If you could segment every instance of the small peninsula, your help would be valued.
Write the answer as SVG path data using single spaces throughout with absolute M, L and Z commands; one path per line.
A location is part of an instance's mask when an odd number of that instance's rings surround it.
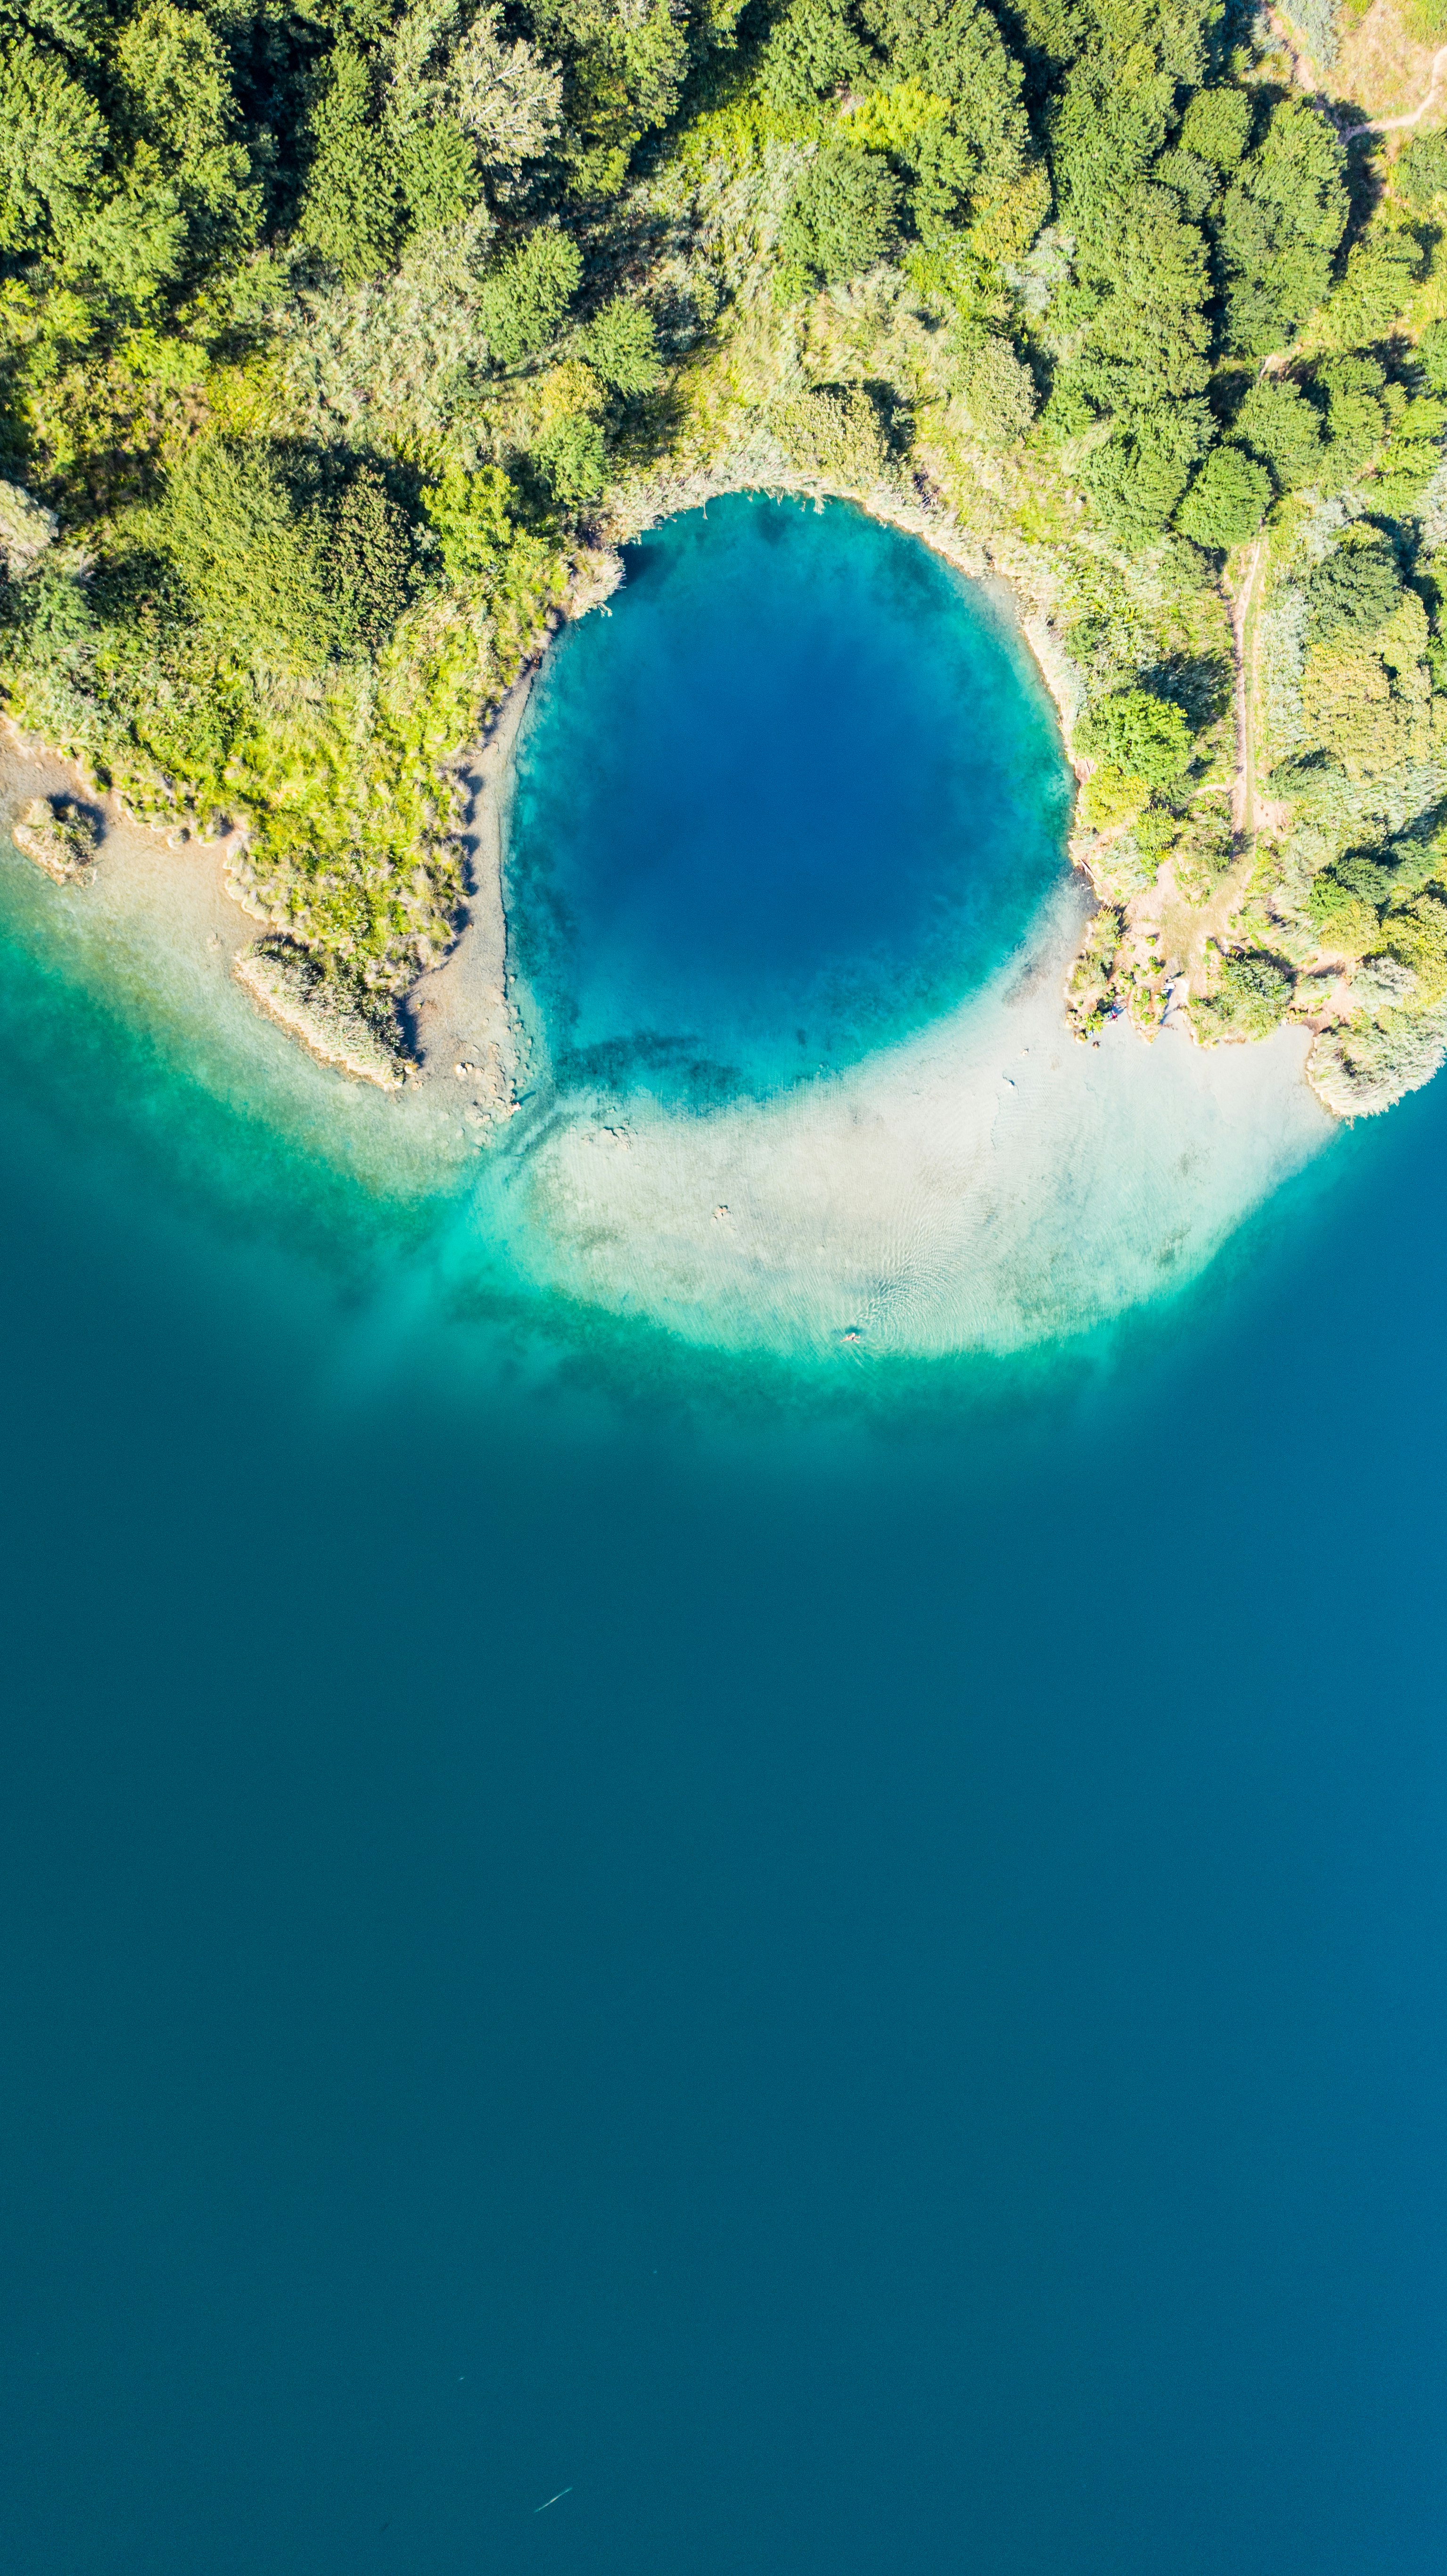
M 476 746 L 557 625 L 609 596 L 623 543 L 667 514 L 740 487 L 849 497 L 1007 589 L 1056 700 L 1080 786 L 1071 852 L 1099 899 L 1066 982 L 1068 1022 L 1084 1041 L 1123 1012 L 1148 1036 L 1169 1016 L 1207 1046 L 1309 1030 L 1308 1080 L 1337 1116 L 1386 1109 L 1447 1056 L 1447 159 L 1427 0 L 1376 0 L 1367 17 L 1306 0 L 1298 17 L 1135 0 L 549 0 L 224 8 L 10 0 L 1 70 L 0 690 L 13 726 L 76 766 L 86 793 L 165 833 L 224 838 L 227 883 L 258 929 L 237 970 L 262 1006 L 347 1070 L 396 1082 L 426 1015 L 444 1052 L 455 1022 L 457 930 L 470 901 L 496 910 L 494 850 L 469 882 L 466 840 Z M 21 821 L 17 844 L 66 879 L 91 863 L 91 806 L 75 795 Z M 485 933 L 489 1036 L 461 1069 L 502 1116 L 508 1106 L 501 917 Z

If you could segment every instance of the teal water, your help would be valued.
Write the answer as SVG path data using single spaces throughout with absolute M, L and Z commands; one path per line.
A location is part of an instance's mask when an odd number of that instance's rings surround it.
M 542 1278 L 542 1218 L 514 1260 L 481 1217 L 527 1210 L 545 1145 L 521 1139 L 504 1193 L 307 1064 L 171 950 L 0 862 L 0 1314 L 4 1314 L 6 1695 L 0 1884 L 0 2371 L 7 2431 L 0 2556 L 20 2576 L 309 2576 L 554 2569 L 576 2576 L 869 2576 L 941 2565 L 1011 2576 L 1437 2576 L 1446 2534 L 1447 1772 L 1442 1729 L 1444 1086 L 1267 1181 L 1231 1095 L 1211 1095 L 1222 1216 L 1209 1257 L 1060 1330 L 1047 1296 L 1012 1350 L 853 1356 L 708 1340 Z M 1112 1208 L 1080 1172 L 1074 1228 L 1108 1251 Z M 1168 1212 L 1190 1182 L 1167 1157 L 1139 1185 Z M 707 1116 L 662 1103 L 693 1143 Z M 1155 1131 L 1113 1128 L 1125 1159 Z
M 743 1088 L 766 1091 L 909 1031 L 973 989 L 1017 946 L 1046 889 L 1059 880 L 1072 786 L 1048 698 L 1025 647 L 989 597 L 916 542 L 839 504 L 768 503 L 739 493 L 667 523 L 625 551 L 626 588 L 609 609 L 566 632 L 535 685 L 519 746 L 509 845 L 516 962 L 537 992 L 554 1065 L 566 1079 L 604 1078 L 703 1100 Z
M 629 579 L 608 610 L 567 633 L 539 676 L 520 736 L 507 833 L 511 936 L 529 1038 L 522 1117 L 482 1174 L 456 1249 L 464 1269 L 501 1243 L 512 1271 L 545 1298 L 653 1325 L 704 1349 L 787 1355 L 794 1367 L 1015 1349 L 1086 1330 L 1199 1271 L 1246 1212 L 1329 1142 L 1332 1128 L 1300 1081 L 1304 1041 L 1285 1032 L 1263 1051 L 1195 1051 L 1176 1030 L 1150 1055 L 1121 1024 L 1088 1050 L 1065 1041 L 1060 996 L 1088 906 L 1065 861 L 1073 783 L 1040 673 L 998 598 L 860 511 L 738 496 L 669 522 L 628 553 Z

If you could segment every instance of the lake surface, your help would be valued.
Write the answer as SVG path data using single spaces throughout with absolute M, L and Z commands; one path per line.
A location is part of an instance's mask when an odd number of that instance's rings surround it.
M 995 600 L 913 540 L 841 504 L 772 503 L 738 493 L 664 524 L 625 552 L 626 586 L 607 611 L 566 631 L 535 685 L 519 745 L 509 844 L 515 963 L 536 988 L 555 1068 L 569 1081 L 596 1075 L 704 1101 L 741 1088 L 768 1091 L 904 1033 L 972 991 L 1015 949 L 1047 889 L 1060 881 L 1073 785 L 1048 697 L 1026 648 Z
M 1447 1085 L 1278 1166 L 1214 1094 L 1215 1254 L 1061 1318 L 1043 1291 L 1011 1347 L 877 1353 L 669 1329 L 592 1267 L 576 1295 L 545 1276 L 562 1204 L 525 1141 L 499 1198 L 461 1139 L 444 1188 L 419 1143 L 238 1010 L 181 945 L 164 954 L 13 862 L 0 862 L 0 1294 L 5 1370 L 3 1838 L 0 1878 L 0 2367 L 6 2427 L 0 2558 L 18 2576 L 475 2576 L 479 2569 L 581 2576 L 915 2576 L 923 2566 L 1010 2576 L 1438 2576 L 1447 2539 L 1447 1773 L 1442 1714 Z M 1108 1253 L 1110 1208 L 1187 1205 L 1189 1178 L 1164 1159 L 1113 1201 L 1082 1185 L 1074 1223 Z M 712 1116 L 673 1096 L 635 1110 L 693 1147 Z M 893 1040 L 846 1078 L 892 1082 Z M 1168 1036 L 1139 1065 L 1174 1085 Z

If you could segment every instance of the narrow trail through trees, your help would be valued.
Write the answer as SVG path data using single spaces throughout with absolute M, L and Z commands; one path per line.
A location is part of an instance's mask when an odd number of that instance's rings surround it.
M 1293 63 L 1297 84 L 1307 98 L 1314 101 L 1324 115 L 1334 122 L 1333 111 L 1340 104 L 1328 91 L 1320 71 L 1299 40 L 1294 28 L 1274 10 L 1267 10 L 1268 24 Z M 1369 133 L 1389 133 L 1413 128 L 1434 104 L 1447 67 L 1447 45 L 1434 54 L 1428 88 L 1414 109 L 1396 116 L 1373 119 L 1337 129 L 1339 139 L 1344 145 Z
M 1416 108 L 1409 112 L 1394 117 L 1371 120 L 1340 130 L 1340 139 L 1344 144 L 1369 133 L 1386 133 L 1414 127 L 1433 104 L 1447 66 L 1447 45 L 1434 54 L 1429 87 Z
M 1232 830 L 1244 838 L 1254 830 L 1254 759 L 1252 726 L 1254 686 L 1250 623 L 1265 541 L 1264 533 L 1257 537 L 1244 577 L 1231 603 L 1235 666 L 1236 767 L 1232 795 Z

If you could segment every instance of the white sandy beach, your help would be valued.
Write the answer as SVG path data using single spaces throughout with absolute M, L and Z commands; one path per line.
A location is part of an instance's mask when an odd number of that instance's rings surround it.
M 566 1106 L 517 1139 L 478 1184 L 482 1223 L 501 1224 L 537 1278 L 621 1313 L 646 1315 L 691 1338 L 737 1346 L 925 1353 L 1012 1347 L 1084 1327 L 1195 1275 L 1242 1217 L 1337 1132 L 1301 1077 L 1309 1035 L 1285 1029 L 1265 1044 L 1204 1050 L 1170 1027 L 1149 1045 L 1121 1020 L 1093 1047 L 1074 1043 L 1062 1023 L 1061 984 L 1086 904 L 1079 882 L 1068 882 L 1040 921 L 1030 947 L 983 992 L 914 1039 L 763 1105 L 745 1102 L 700 1115 L 643 1097 Z

